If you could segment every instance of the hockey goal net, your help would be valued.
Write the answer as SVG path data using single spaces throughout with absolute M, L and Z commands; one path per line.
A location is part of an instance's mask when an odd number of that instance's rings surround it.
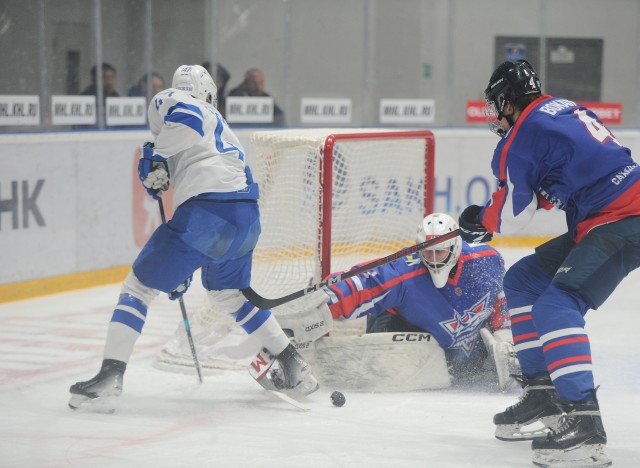
M 301 129 L 255 132 L 251 137 L 248 160 L 255 180 L 259 184 L 262 233 L 254 252 L 251 287 L 263 297 L 277 298 L 320 282 L 330 273 L 347 269 L 356 264 L 390 254 L 415 243 L 418 224 L 433 208 L 435 149 L 434 135 L 429 130 L 411 131 L 357 129 Z M 235 327 L 230 318 L 205 304 L 197 308 L 193 314 L 196 343 L 200 334 L 212 343 Z M 193 365 L 184 340 L 178 344 L 183 355 L 181 361 L 175 359 L 177 351 L 165 347 L 157 359 L 170 364 Z M 202 366 L 212 368 L 227 367 L 215 357 L 217 347 L 197 342 Z M 274 312 L 285 314 L 304 306 L 305 297 L 277 308 Z M 363 332 L 363 322 L 357 324 L 343 323 L 341 332 Z M 217 327 L 216 333 L 206 332 L 213 327 Z
M 251 286 L 264 297 L 279 297 L 318 282 L 325 278 L 329 273 L 349 268 L 355 264 L 389 254 L 415 242 L 418 224 L 424 216 L 432 211 L 435 144 L 431 131 L 307 130 L 256 131 L 251 138 L 251 165 L 255 179 L 259 184 L 262 233 L 255 251 Z

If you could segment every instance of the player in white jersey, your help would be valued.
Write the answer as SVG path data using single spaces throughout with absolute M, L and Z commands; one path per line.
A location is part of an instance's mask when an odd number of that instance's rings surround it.
M 249 287 L 253 251 L 260 233 L 257 184 L 253 182 L 250 169 L 245 162 L 245 153 L 238 139 L 216 108 L 216 85 L 206 69 L 198 65 L 182 65 L 175 71 L 172 87 L 157 94 L 150 103 L 147 118 L 156 141 L 144 143 L 138 168 L 139 176 L 149 195 L 160 202 L 162 193 L 169 188 L 169 179 L 173 185 L 176 209 L 172 219 L 157 228 L 134 262 L 132 270 L 125 280 L 109 326 L 101 369 L 93 379 L 72 385 L 69 406 L 74 409 L 100 402 L 100 410 L 112 410 L 112 398 L 122 393 L 122 378 L 136 341 L 142 332 L 149 304 L 161 292 L 168 293 L 172 299 L 180 298 L 188 288 L 193 271 L 202 268 L 202 282 L 214 307 L 231 315 L 246 332 L 256 337 L 276 359 L 284 376 L 280 383 L 285 388 L 297 388 L 304 382 L 304 389 L 312 391 L 318 388 L 308 366 L 293 347 L 269 310 L 260 310 L 247 301 L 239 290 Z

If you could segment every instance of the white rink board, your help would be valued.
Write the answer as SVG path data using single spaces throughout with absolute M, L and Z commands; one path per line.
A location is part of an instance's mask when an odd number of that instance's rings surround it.
M 137 182 L 134 154 L 138 145 L 150 138 L 149 131 L 109 131 L 105 132 L 77 132 L 46 134 L 0 134 L 0 200 L 3 208 L 0 217 L 0 284 L 10 283 L 103 269 L 130 264 L 140 248 L 134 240 L 134 209 L 133 187 Z M 460 211 L 470 203 L 483 204 L 495 182 L 490 170 L 490 162 L 497 138 L 485 129 L 434 129 L 436 141 L 436 183 L 435 210 L 447 212 L 457 218 Z M 564 220 L 560 213 L 546 213 L 537 217 L 524 234 L 529 236 L 558 234 L 564 230 Z M 640 154 L 640 131 L 616 130 L 616 136 L 625 145 L 631 148 L 636 160 Z M 237 132 L 251 160 L 249 142 L 252 130 L 246 129 Z M 38 226 L 34 212 L 34 205 L 45 223 Z M 37 195 L 33 192 L 39 183 L 41 188 Z M 396 155 L 400 164 L 402 155 Z

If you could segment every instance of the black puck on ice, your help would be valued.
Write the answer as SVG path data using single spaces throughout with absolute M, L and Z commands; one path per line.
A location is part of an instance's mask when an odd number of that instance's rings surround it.
M 331 395 L 330 398 L 333 405 L 337 407 L 341 407 L 345 404 L 346 400 L 344 394 L 338 391 L 334 391 Z

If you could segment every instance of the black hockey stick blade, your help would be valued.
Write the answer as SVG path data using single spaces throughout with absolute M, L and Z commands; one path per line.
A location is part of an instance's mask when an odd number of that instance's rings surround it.
M 273 308 L 302 297 L 330 285 L 344 280 L 388 263 L 399 258 L 412 254 L 429 247 L 451 239 L 459 235 L 460 230 L 457 229 L 448 233 L 402 249 L 392 254 L 355 267 L 340 274 L 331 277 L 326 280 L 279 298 L 273 299 L 268 299 L 261 296 L 250 287 L 240 290 L 246 299 L 260 309 L 264 310 Z

